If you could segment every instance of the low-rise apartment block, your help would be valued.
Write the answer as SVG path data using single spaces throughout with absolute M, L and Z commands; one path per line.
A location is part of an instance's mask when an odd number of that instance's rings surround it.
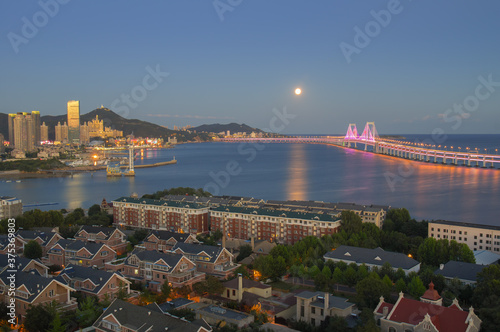
M 500 253 L 500 226 L 486 225 L 448 221 L 438 220 L 440 221 L 430 221 L 428 225 L 428 236 L 438 240 L 441 239 L 454 240 L 459 243 L 465 243 L 472 251 L 485 250 Z
M 23 212 L 22 203 L 21 199 L 18 199 L 14 197 L 6 196 L 0 196 L 0 219 L 11 218 L 16 217 L 22 215 Z
M 211 222 L 211 231 L 220 230 L 230 238 L 247 239 L 253 237 L 258 240 L 267 240 L 271 242 L 277 242 L 285 244 L 293 244 L 308 236 L 315 236 L 320 237 L 338 232 L 340 225 L 340 219 L 328 214 L 320 214 L 300 212 L 284 211 L 268 209 L 259 209 L 228 206 L 221 206 L 212 209 L 210 212 Z
M 122 197 L 113 201 L 113 212 L 114 222 L 116 226 L 125 227 L 131 227 L 158 230 L 167 230 L 175 232 L 198 234 L 208 232 L 209 228 L 209 207 L 194 203 L 188 203 L 140 198 Z

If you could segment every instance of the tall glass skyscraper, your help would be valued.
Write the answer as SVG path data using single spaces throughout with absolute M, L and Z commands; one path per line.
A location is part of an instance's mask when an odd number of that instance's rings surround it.
M 80 144 L 80 118 L 79 105 L 79 101 L 68 101 L 67 105 L 67 109 L 68 139 L 69 143 L 73 143 Z

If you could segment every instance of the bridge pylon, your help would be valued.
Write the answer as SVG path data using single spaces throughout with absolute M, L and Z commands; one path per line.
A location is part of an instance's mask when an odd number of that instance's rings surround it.
M 374 122 L 367 122 L 365 126 L 364 130 L 361 136 L 359 136 L 360 141 L 361 140 L 370 141 L 374 141 L 378 140 L 379 136 L 375 126 Z
M 344 139 L 347 140 L 358 139 L 358 135 L 357 131 L 356 124 L 349 124 L 348 129 L 346 135 Z

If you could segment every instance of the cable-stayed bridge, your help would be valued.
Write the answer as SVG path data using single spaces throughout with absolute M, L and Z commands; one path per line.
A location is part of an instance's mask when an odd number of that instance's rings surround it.
M 364 151 L 417 161 L 440 164 L 496 168 L 500 165 L 500 156 L 497 151 L 493 154 L 483 153 L 478 150 L 470 150 L 467 146 L 463 152 L 461 147 L 457 147 L 458 151 L 441 148 L 441 145 L 435 145 L 418 142 L 405 142 L 400 140 L 388 138 L 380 138 L 376 129 L 374 122 L 367 122 L 362 133 L 358 134 L 356 124 L 349 124 L 347 131 L 345 136 L 292 136 L 271 138 L 261 137 L 250 138 L 248 137 L 228 137 L 217 140 L 223 142 L 266 143 L 296 143 L 329 144 L 345 148 L 363 148 Z

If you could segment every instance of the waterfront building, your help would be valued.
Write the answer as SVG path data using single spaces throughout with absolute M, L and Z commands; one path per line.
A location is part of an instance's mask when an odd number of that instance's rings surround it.
M 67 113 L 68 135 L 68 142 L 72 144 L 80 144 L 80 112 L 79 101 L 71 100 L 67 102 Z
M 324 235 L 329 235 L 338 232 L 340 225 L 340 220 L 336 217 L 326 214 L 285 211 L 259 208 L 252 208 L 229 206 L 221 206 L 213 208 L 210 212 L 211 224 L 211 231 L 221 230 L 225 237 L 243 239 L 255 238 L 257 240 L 265 240 L 287 244 L 293 244 L 301 240 L 307 236 L 313 236 L 320 237 Z
M 167 230 L 175 232 L 198 234 L 208 232 L 209 207 L 197 204 L 189 204 L 177 202 L 140 198 L 122 197 L 113 201 L 113 216 L 115 225 L 121 227 L 127 227 L 142 228 L 156 230 Z
M 403 293 L 401 292 L 398 299 L 395 304 L 385 302 L 384 298 L 380 296 L 380 301 L 374 311 L 375 320 L 380 327 L 381 331 L 396 332 L 430 331 L 439 332 L 453 331 L 454 332 L 478 332 L 480 329 L 481 321 L 475 313 L 471 306 L 468 312 L 463 310 L 455 298 L 451 306 L 447 307 L 442 306 L 440 296 L 433 288 L 431 282 L 430 289 L 422 296 L 421 301 L 405 298 Z
M 441 239 L 454 240 L 459 243 L 465 243 L 472 251 L 482 250 L 486 250 L 498 253 L 500 252 L 500 226 L 485 225 L 459 222 L 439 220 L 437 221 L 430 221 L 428 224 L 428 236 L 438 240 Z
M 44 121 L 40 127 L 40 141 L 47 141 L 49 140 L 48 133 L 48 126 L 47 126 Z
M 34 110 L 32 113 L 20 112 L 16 114 L 9 114 L 8 118 L 9 134 L 10 145 L 19 151 L 28 152 L 34 151 L 36 146 L 40 145 L 40 113 Z
M 342 245 L 334 250 L 328 252 L 323 256 L 326 261 L 330 260 L 336 263 L 342 261 L 348 264 L 354 263 L 359 266 L 364 265 L 370 269 L 374 267 L 382 268 L 385 263 L 389 263 L 395 272 L 400 268 L 408 275 L 411 272 L 419 272 L 420 267 L 420 263 L 412 258 L 409 257 L 404 254 L 386 251 L 379 247 L 374 249 L 365 248 Z
M 11 218 L 16 217 L 22 215 L 23 210 L 22 205 L 22 200 L 14 197 L 6 196 L 0 196 L 0 219 Z
M 55 127 L 55 141 L 63 143 L 67 143 L 68 141 L 68 126 L 66 122 L 65 122 L 61 125 L 59 121 L 58 123 Z

